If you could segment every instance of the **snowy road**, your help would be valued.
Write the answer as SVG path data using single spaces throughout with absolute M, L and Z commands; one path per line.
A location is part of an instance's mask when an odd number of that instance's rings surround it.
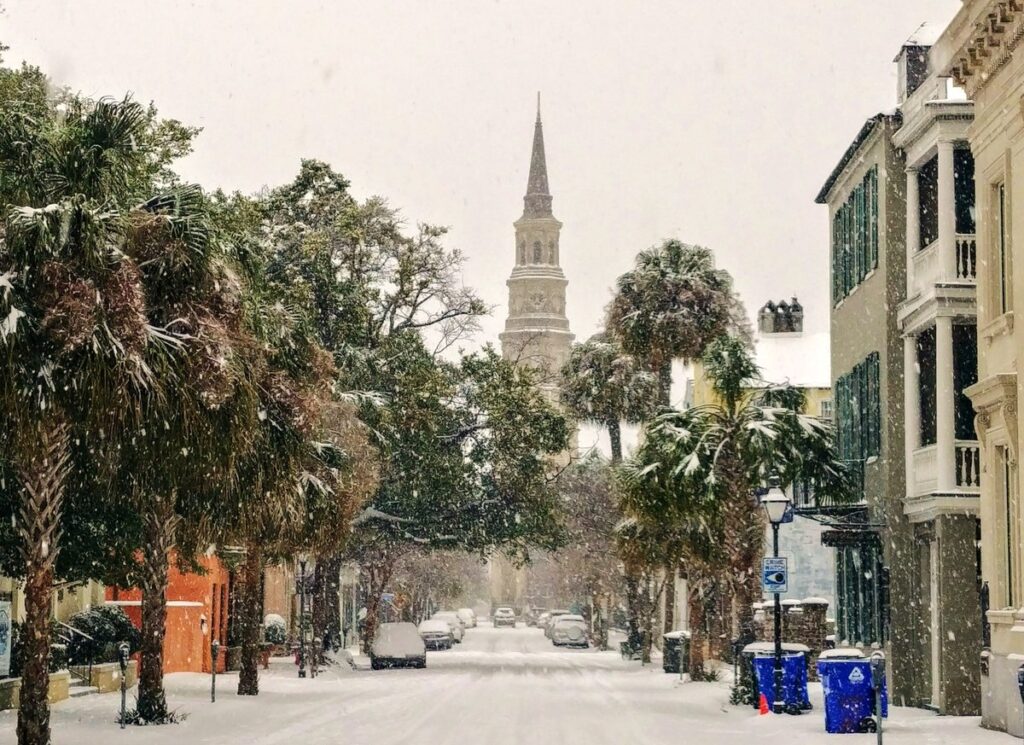
M 335 668 L 313 680 L 297 680 L 293 664 L 279 659 L 261 679 L 261 696 L 252 698 L 234 696 L 235 676 L 220 676 L 218 703 L 209 704 L 209 677 L 184 673 L 167 677 L 170 704 L 189 715 L 184 723 L 173 726 L 119 730 L 113 721 L 119 697 L 112 694 L 69 700 L 52 707 L 55 745 L 119 744 L 300 745 L 576 745 L 736 745 L 742 741 L 766 745 L 873 744 L 874 735 L 825 736 L 820 705 L 820 689 L 814 689 L 815 711 L 800 717 L 758 717 L 748 709 L 728 706 L 726 684 L 681 684 L 657 668 L 622 662 L 615 653 L 554 649 L 538 629 L 469 629 L 463 644 L 450 651 L 429 653 L 427 670 L 353 671 Z M 1011 745 L 1019 740 L 979 729 L 975 718 L 940 718 L 920 710 L 897 709 L 887 729 L 887 745 Z M 0 745 L 14 744 L 15 712 L 0 712 Z

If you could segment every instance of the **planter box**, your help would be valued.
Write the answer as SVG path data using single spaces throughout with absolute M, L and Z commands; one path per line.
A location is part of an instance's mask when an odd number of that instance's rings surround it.
M 92 665 L 92 673 L 89 681 L 89 685 L 97 688 L 102 693 L 120 691 L 121 679 L 120 663 L 100 663 Z M 125 676 L 128 689 L 132 687 L 137 683 L 137 660 L 129 660 Z M 72 666 L 70 670 L 76 678 L 83 679 L 89 674 L 89 666 Z
M 21 678 L 9 678 L 0 680 L 0 710 L 17 709 L 20 701 Z M 70 673 L 66 670 L 49 674 L 48 701 L 54 703 L 64 700 L 69 697 Z
M 233 646 L 226 649 L 225 662 L 226 671 L 230 672 L 240 670 L 241 654 L 241 646 Z
M 0 710 L 14 709 L 18 708 L 19 702 L 21 682 L 21 678 L 6 678 L 0 680 Z

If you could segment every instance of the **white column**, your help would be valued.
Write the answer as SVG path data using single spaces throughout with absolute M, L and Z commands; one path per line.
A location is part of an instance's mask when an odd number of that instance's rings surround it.
M 956 276 L 955 239 L 955 197 L 953 141 L 939 141 L 938 146 L 938 196 L 937 200 L 938 220 L 938 237 L 940 260 L 942 270 L 941 279 L 954 280 Z
M 955 486 L 954 466 L 954 383 L 953 358 L 952 318 L 948 316 L 937 316 L 936 324 L 936 458 L 938 485 L 940 491 L 951 491 Z
M 906 289 L 908 298 L 914 295 L 914 283 L 913 271 L 914 257 L 920 249 L 920 225 L 918 169 L 909 167 L 906 171 Z
M 904 337 L 904 395 L 906 496 L 909 498 L 915 496 L 915 487 L 916 475 L 914 471 L 914 453 L 920 446 L 920 399 L 919 376 L 916 337 L 908 335 Z

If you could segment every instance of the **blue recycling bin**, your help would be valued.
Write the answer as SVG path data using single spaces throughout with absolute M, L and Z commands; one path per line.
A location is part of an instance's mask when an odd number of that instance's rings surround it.
M 787 712 L 794 714 L 812 708 L 809 700 L 806 658 L 802 652 L 783 653 L 782 662 L 783 667 L 782 696 Z M 771 708 L 775 697 L 774 684 L 774 654 L 762 653 L 753 658 L 754 671 L 757 679 L 758 698 L 763 695 Z
M 820 658 L 816 666 L 823 686 L 826 733 L 861 733 L 874 731 L 876 725 L 873 719 L 875 697 L 869 659 Z M 888 706 L 886 683 L 883 678 L 881 694 L 882 716 L 887 718 Z

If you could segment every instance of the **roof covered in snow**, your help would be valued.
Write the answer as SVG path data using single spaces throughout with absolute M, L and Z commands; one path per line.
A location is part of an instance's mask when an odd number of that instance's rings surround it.
M 828 388 L 831 384 L 829 333 L 825 332 L 811 333 L 754 334 L 755 354 L 764 380 L 771 383 L 789 383 L 797 387 L 812 388 Z
M 904 42 L 904 46 L 930 46 L 934 45 L 946 27 L 942 24 L 926 21 L 920 25 L 910 37 Z

